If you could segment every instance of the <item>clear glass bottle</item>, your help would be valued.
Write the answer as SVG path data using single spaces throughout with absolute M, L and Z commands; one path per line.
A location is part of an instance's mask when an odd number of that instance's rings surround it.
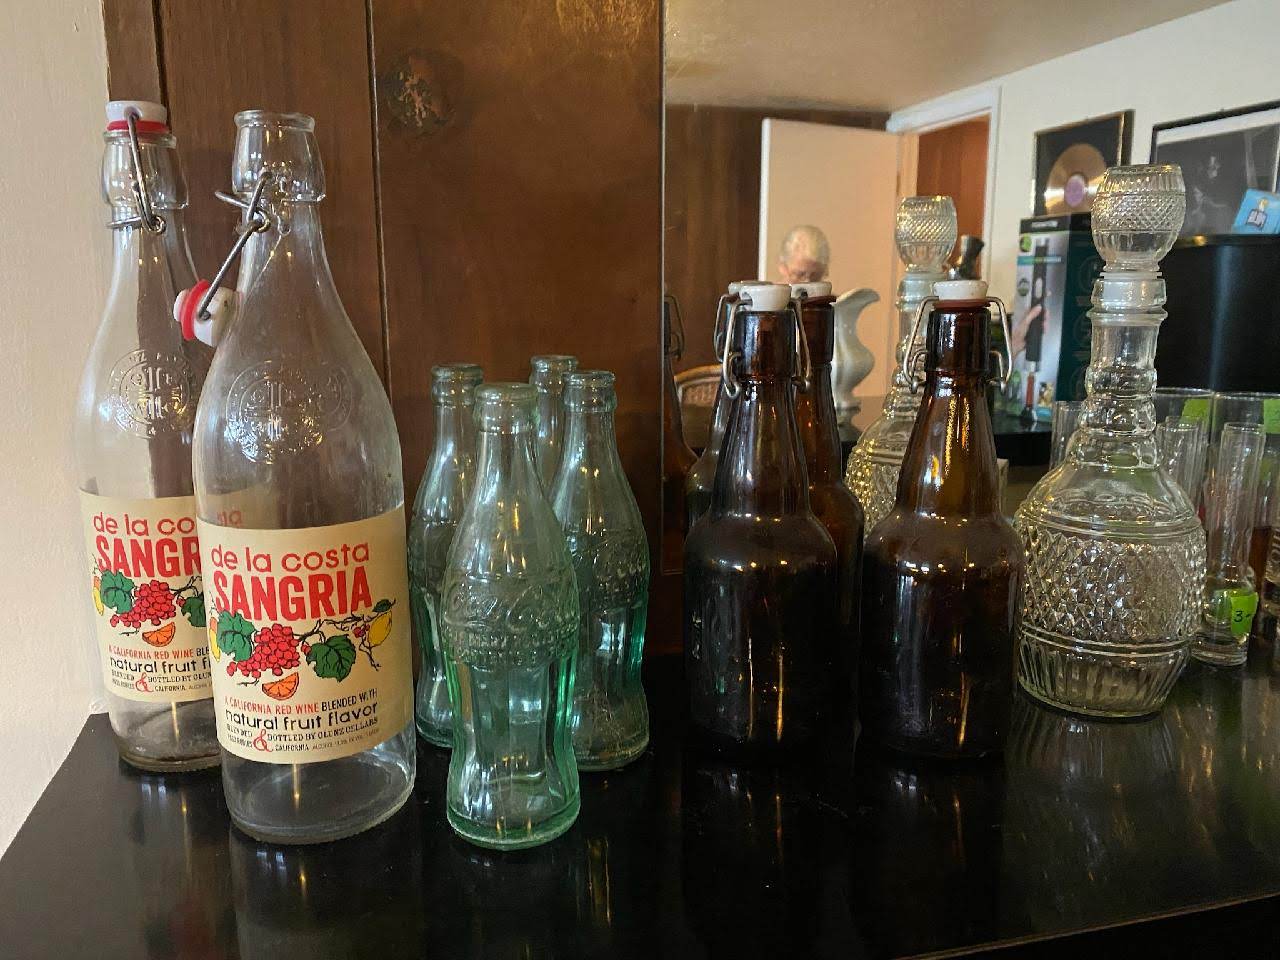
M 548 490 L 558 468 L 563 446 L 564 419 L 563 404 L 564 374 L 577 369 L 577 358 L 566 355 L 539 355 L 531 358 L 532 373 L 529 381 L 537 390 L 536 425 L 533 447 L 535 465 L 544 490 Z
M 706 512 L 709 505 L 720 451 L 733 399 L 726 391 L 722 378 L 717 386 L 707 440 L 702 453 L 688 473 L 685 483 L 686 531 L 692 530 L 694 522 Z M 719 299 L 713 333 L 713 349 L 715 357 L 720 361 L 724 351 L 725 327 L 729 313 L 738 302 L 740 289 L 748 281 L 736 281 L 729 284 L 726 293 Z
M 1010 730 L 1016 619 L 1026 564 L 1020 540 L 1001 511 L 999 475 L 985 389 L 992 373 L 989 303 L 983 281 L 943 281 L 935 286 L 939 298 L 930 314 L 921 407 L 903 463 L 895 507 L 866 540 L 863 583 L 865 615 L 862 634 L 859 709 L 863 734 L 870 740 L 907 753 L 944 757 L 973 757 L 1002 752 Z
M 1042 701 L 1073 712 L 1109 716 L 1137 716 L 1159 710 L 1186 662 L 1189 641 L 1198 621 L 1205 559 L 1205 536 L 1191 502 L 1158 464 L 1152 391 L 1155 381 L 1154 356 L 1166 290 L 1157 265 L 1177 237 L 1186 204 L 1180 168 L 1172 165 L 1112 167 L 1105 174 L 1093 207 L 1093 238 L 1106 265 L 1093 290 L 1091 361 L 1086 376 L 1085 410 L 1063 460 L 1034 487 L 1016 513 L 1015 524 L 1026 549 L 1028 568 L 1019 628 L 1019 681 L 1027 691 Z
M 528 384 L 497 383 L 480 386 L 476 395 L 479 448 L 476 480 L 450 551 L 441 593 L 441 634 L 454 713 L 454 742 L 446 790 L 447 818 L 455 831 L 470 842 L 493 848 L 522 848 L 543 843 L 566 831 L 578 815 L 580 796 L 572 740 L 573 697 L 578 643 L 579 608 L 572 561 L 559 524 L 543 492 L 532 457 L 536 390 Z
M 567 417 L 562 460 L 549 496 L 572 557 L 579 602 L 578 648 L 573 715 L 573 742 L 579 768 L 586 771 L 617 769 L 639 756 L 648 742 L 648 710 L 640 674 L 647 608 L 649 569 L 648 545 L 639 508 L 622 467 L 615 440 L 613 414 L 617 404 L 613 374 L 606 371 L 575 371 L 565 376 L 564 404 Z
M 845 481 L 863 506 L 867 534 L 893 507 L 901 465 L 921 401 L 912 384 L 923 358 L 925 322 L 916 323 L 922 302 L 931 295 L 934 282 L 945 279 L 945 263 L 956 241 L 957 229 L 955 206 L 950 196 L 904 197 L 897 210 L 895 238 L 900 256 L 906 268 L 898 289 L 899 341 L 896 364 L 881 415 L 864 431 L 848 459 Z
M 733 403 L 708 511 L 695 525 L 686 542 L 684 580 L 685 661 L 691 724 L 714 750 L 738 756 L 777 756 L 811 743 L 828 728 L 836 692 L 850 689 L 851 678 L 836 675 L 839 656 L 837 552 L 832 539 L 810 508 L 808 479 L 794 412 L 794 379 L 800 373 L 798 324 L 786 284 L 747 284 L 728 324 L 724 364 Z
M 1250 540 L 1254 527 L 1254 505 L 1257 497 L 1259 473 L 1266 440 L 1262 425 L 1254 423 L 1227 423 L 1222 426 L 1218 441 L 1216 461 L 1206 493 L 1207 560 L 1203 590 L 1203 606 L 1199 627 L 1191 646 L 1191 655 L 1200 661 L 1223 666 L 1239 666 L 1247 659 L 1248 637 L 1259 602 L 1254 573 L 1250 564 Z
M 238 277 L 239 309 L 218 346 L 196 417 L 193 460 L 200 534 L 226 800 L 234 824 L 256 839 L 284 843 L 321 842 L 355 834 L 388 818 L 411 793 L 416 763 L 401 450 L 388 397 L 342 306 L 325 253 L 318 208 L 326 189 L 311 117 L 248 110 L 238 114 L 232 189 L 249 206 L 240 229 L 249 235 Z
M 81 378 L 73 430 L 87 553 L 84 592 L 93 597 L 95 634 L 101 654 L 110 720 L 121 756 L 136 767 L 156 771 L 198 769 L 219 763 L 201 587 L 191 469 L 191 442 L 196 406 L 211 356 L 208 346 L 184 341 L 169 312 L 177 292 L 195 281 L 183 218 L 187 195 L 165 109 L 158 104 L 120 101 L 108 104 L 101 188 L 111 211 L 114 262 L 108 299 Z M 144 210 L 136 186 L 133 142 L 126 117 L 133 118 Z
M 457 363 L 432 368 L 432 393 L 436 407 L 434 447 L 417 494 L 408 536 L 408 563 L 414 627 L 419 643 L 421 667 L 417 681 L 415 714 L 419 735 L 437 746 L 452 747 L 453 737 L 452 713 L 439 631 L 439 596 L 448 553 L 475 478 L 474 391 L 483 379 L 482 368 L 475 364 Z

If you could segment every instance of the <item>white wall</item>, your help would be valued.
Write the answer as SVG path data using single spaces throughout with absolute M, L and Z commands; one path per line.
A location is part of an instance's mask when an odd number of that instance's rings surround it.
M 1275 0 L 1236 0 L 1228 3 L 1005 75 L 991 82 L 897 112 L 891 122 L 979 92 L 986 87 L 998 87 L 999 107 L 994 189 L 989 277 L 992 294 L 1012 301 L 1020 220 L 1030 214 L 1035 131 L 1125 109 L 1135 110 L 1131 162 L 1147 162 L 1152 124 L 1280 98 L 1280 70 L 1266 40 L 1280 34 L 1280 3 Z
M 7 846 L 69 749 L 101 689 L 90 642 L 77 504 L 70 443 L 70 422 L 81 364 L 87 353 L 106 293 L 111 244 L 104 225 L 108 215 L 98 189 L 106 82 L 102 16 L 98 0 L 0 3 L 0 61 L 4 64 L 0 95 L 0 127 L 7 132 L 0 160 L 0 325 L 11 357 L 0 380 L 0 606 L 0 754 L 5 768 L 0 780 L 0 852 Z

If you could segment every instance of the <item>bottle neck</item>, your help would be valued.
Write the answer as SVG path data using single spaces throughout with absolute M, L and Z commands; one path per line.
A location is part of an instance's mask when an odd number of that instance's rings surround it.
M 1154 361 L 1160 322 L 1164 316 L 1163 311 L 1134 313 L 1108 311 L 1094 308 L 1089 315 L 1092 322 L 1091 358 L 1085 379 L 1087 397 L 1082 410 L 1081 421 L 1069 445 L 1067 457 L 1070 461 L 1115 467 L 1155 469 L 1158 460 L 1155 438 L 1155 413 L 1152 395 L 1156 380 Z
M 622 466 L 616 445 L 613 411 L 605 406 L 593 407 L 568 407 L 566 415 L 561 469 L 579 469 L 587 465 L 600 472 L 600 478 L 622 475 Z
M 984 307 L 952 307 L 944 303 L 937 306 L 929 321 L 925 382 L 919 412 L 905 454 L 897 491 L 897 508 L 916 513 L 969 517 L 996 514 L 1000 511 L 998 470 L 993 432 L 986 400 L 989 345 L 989 315 Z
M 803 326 L 811 361 L 811 369 L 808 388 L 796 392 L 796 421 L 805 459 L 808 479 L 811 485 L 843 482 L 840 442 L 836 420 L 832 383 L 832 363 L 835 333 L 834 297 L 824 297 L 805 302 L 802 313 Z
M 739 395 L 733 399 L 728 428 L 718 461 L 710 507 L 711 512 L 767 516 L 795 514 L 809 509 L 808 480 L 796 424 L 793 386 L 788 376 L 742 379 Z
M 164 212 L 166 227 L 163 233 L 157 234 L 139 224 L 112 228 L 113 258 L 109 303 L 123 296 L 137 296 L 140 300 L 153 295 L 158 299 L 154 307 L 167 318 L 172 310 L 172 299 L 178 292 L 191 286 L 196 279 L 188 243 L 183 213 L 177 209 Z
M 540 495 L 541 485 L 533 460 L 532 447 L 533 432 L 526 423 L 517 429 L 491 430 L 479 430 L 478 440 L 476 501 L 482 504 L 497 506 L 506 512 L 518 509 L 517 504 L 531 493 Z
M 243 297 L 256 296 L 261 292 L 255 288 L 260 278 L 268 274 L 273 284 L 287 284 L 292 297 L 337 297 L 325 250 L 317 202 L 277 201 L 264 205 L 272 223 L 267 229 L 253 235 L 245 247 L 241 259 L 237 289 Z
M 435 435 L 431 467 L 432 482 L 444 480 L 447 475 L 466 473 L 470 464 L 474 461 L 475 431 L 472 405 L 462 403 L 437 401 L 435 419 Z

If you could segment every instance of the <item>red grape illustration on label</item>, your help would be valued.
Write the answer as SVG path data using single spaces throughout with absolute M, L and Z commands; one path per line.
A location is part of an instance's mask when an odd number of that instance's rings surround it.
M 394 601 L 385 598 L 378 601 L 368 614 L 353 613 L 342 618 L 319 618 L 311 628 L 297 635 L 291 626 L 277 623 L 259 627 L 237 612 L 217 611 L 208 624 L 208 636 L 212 658 L 221 664 L 224 653 L 229 659 L 224 668 L 229 677 L 239 676 L 240 685 L 258 685 L 266 696 L 275 700 L 287 700 L 295 694 L 300 684 L 299 669 L 304 659 L 318 678 L 342 682 L 350 674 L 358 656 L 364 654 L 373 670 L 381 669 L 373 651 L 386 640 L 391 633 Z
M 174 638 L 177 626 L 172 622 L 180 610 L 191 626 L 199 628 L 205 626 L 205 603 L 199 576 L 195 574 L 176 590 L 163 580 L 151 580 L 137 583 L 124 573 L 95 566 L 92 581 L 92 595 L 95 609 L 99 616 L 106 616 L 110 609 L 109 623 L 113 627 L 123 627 L 122 636 L 140 633 L 146 643 L 155 647 L 167 646 Z M 156 629 L 149 630 L 141 629 L 148 623 Z

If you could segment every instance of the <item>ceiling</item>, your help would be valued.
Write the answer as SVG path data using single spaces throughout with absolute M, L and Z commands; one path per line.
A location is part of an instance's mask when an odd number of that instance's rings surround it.
M 1224 0 L 666 0 L 666 89 L 669 102 L 766 107 L 825 107 L 845 109 L 893 110 L 1212 6 Z

